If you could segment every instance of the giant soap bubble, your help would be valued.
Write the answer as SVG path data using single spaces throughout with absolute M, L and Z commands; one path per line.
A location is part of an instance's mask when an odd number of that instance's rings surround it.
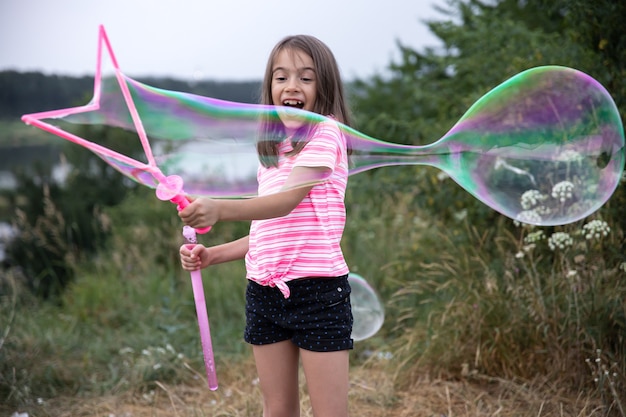
M 391 165 L 429 165 L 443 170 L 468 192 L 497 211 L 513 219 L 536 225 L 554 225 L 570 223 L 588 216 L 604 204 L 619 184 L 624 164 L 624 132 L 619 114 L 611 97 L 599 83 L 582 72 L 565 67 L 550 66 L 530 69 L 515 76 L 489 92 L 476 102 L 445 136 L 429 145 L 421 146 L 400 145 L 376 139 L 340 124 L 353 150 L 350 174 Z M 151 87 L 119 73 L 118 78 L 103 79 L 98 106 L 95 110 L 41 119 L 28 115 L 24 120 L 62 135 L 72 128 L 62 122 L 116 126 L 145 134 L 149 149 L 148 162 L 136 161 L 105 148 L 98 148 L 96 139 L 83 139 L 83 144 L 124 174 L 145 185 L 156 187 L 170 176 L 183 178 L 187 194 L 217 197 L 247 197 L 256 194 L 256 171 L 258 164 L 256 141 L 260 120 L 279 123 L 277 107 L 229 102 L 186 93 L 167 91 Z M 316 124 L 326 120 L 323 116 L 293 109 L 307 123 Z M 122 89 L 127 89 L 131 101 L 125 100 Z M 130 104 L 136 107 L 136 115 L 129 111 Z

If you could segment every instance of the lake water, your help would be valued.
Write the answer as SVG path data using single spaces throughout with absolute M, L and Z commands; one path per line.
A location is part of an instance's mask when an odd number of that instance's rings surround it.
M 44 166 L 52 166 L 52 176 L 54 181 L 61 182 L 64 180 L 69 172 L 69 167 L 61 161 L 61 154 L 58 146 L 52 145 L 34 145 L 30 146 L 8 147 L 0 147 L 0 190 L 11 190 L 16 188 L 17 184 L 15 173 L 19 170 L 34 171 L 35 165 L 40 164 Z
M 16 236 L 17 232 L 9 223 L 5 222 L 0 222 L 0 263 L 6 259 L 6 247 L 11 240 Z
M 0 190 L 10 190 L 15 189 L 16 185 L 17 187 L 17 182 L 14 174 L 10 171 L 0 171 Z

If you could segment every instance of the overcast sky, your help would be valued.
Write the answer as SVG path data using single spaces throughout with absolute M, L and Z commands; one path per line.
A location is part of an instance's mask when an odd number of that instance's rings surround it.
M 67 75 L 93 75 L 96 61 L 98 25 L 104 25 L 122 71 L 131 77 L 150 76 L 169 76 L 188 79 L 197 78 L 217 80 L 256 80 L 262 77 L 269 52 L 276 42 L 286 35 L 302 33 L 314 35 L 323 41 L 333 50 L 346 80 L 382 73 L 392 60 L 398 58 L 397 40 L 419 51 L 426 46 L 437 46 L 437 40 L 422 21 L 430 19 L 442 20 L 446 17 L 435 10 L 434 5 L 445 6 L 446 0 L 206 0 L 0 0 L 0 70 L 38 71 Z

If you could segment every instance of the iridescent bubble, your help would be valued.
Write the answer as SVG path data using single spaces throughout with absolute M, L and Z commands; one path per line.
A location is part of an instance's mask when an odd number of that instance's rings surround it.
M 618 185 L 624 168 L 624 130 L 618 111 L 609 93 L 596 80 L 581 72 L 567 67 L 548 66 L 530 69 L 517 75 L 495 88 L 479 99 L 443 137 L 431 144 L 423 146 L 400 145 L 373 138 L 344 125 L 339 125 L 352 149 L 350 174 L 381 167 L 395 165 L 427 165 L 439 168 L 475 197 L 495 210 L 517 221 L 538 225 L 556 225 L 574 222 L 594 212 L 608 200 Z M 143 139 L 147 161 L 135 161 L 109 150 L 97 149 L 95 142 L 76 142 L 89 148 L 121 172 L 141 183 L 155 188 L 172 175 L 184 179 L 186 194 L 216 197 L 248 197 L 256 194 L 256 174 L 259 161 L 256 146 L 261 123 L 279 124 L 278 107 L 229 102 L 191 94 L 164 90 L 148 86 L 119 73 L 117 78 L 104 79 L 95 107 L 89 111 L 67 113 L 45 121 L 51 124 L 62 122 L 115 126 L 134 131 Z M 290 109 L 313 129 L 328 118 L 296 109 Z M 24 120 L 36 124 L 36 118 L 25 116 Z
M 354 320 L 352 332 L 352 338 L 356 341 L 364 340 L 376 334 L 380 329 L 384 322 L 384 307 L 376 292 L 363 277 L 354 273 L 350 273 L 348 278 L 351 288 L 351 302 L 352 312 Z

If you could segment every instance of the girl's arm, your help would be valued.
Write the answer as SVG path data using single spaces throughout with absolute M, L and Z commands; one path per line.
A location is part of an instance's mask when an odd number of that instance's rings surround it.
M 249 237 L 246 236 L 237 240 L 211 247 L 206 247 L 200 244 L 198 244 L 189 249 L 188 245 L 182 245 L 179 251 L 183 268 L 191 271 L 200 269 L 208 266 L 245 258 L 249 246 Z
M 275 194 L 240 200 L 228 200 L 198 199 L 192 202 L 184 209 L 179 212 L 181 219 L 188 225 L 195 228 L 211 226 L 219 221 L 252 220 L 259 220 L 285 216 L 293 210 L 309 192 L 314 185 L 328 176 L 331 170 L 325 167 L 295 167 L 290 174 L 281 192 Z

